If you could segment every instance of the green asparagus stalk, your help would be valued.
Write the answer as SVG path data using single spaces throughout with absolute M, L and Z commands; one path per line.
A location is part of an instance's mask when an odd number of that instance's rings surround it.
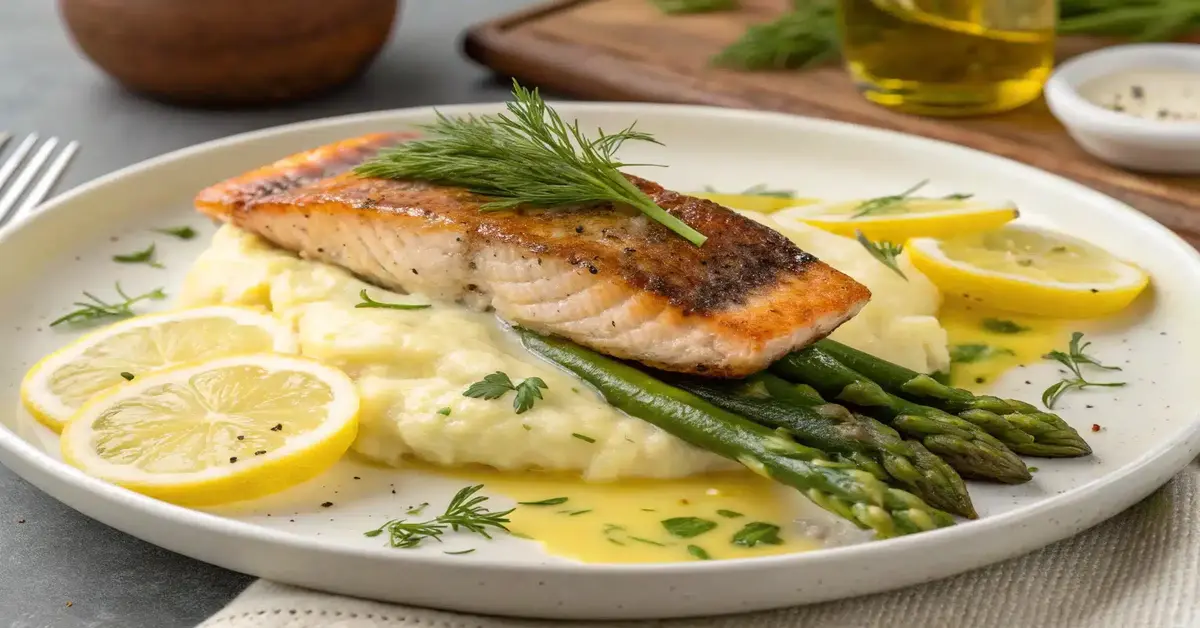
M 789 403 L 771 395 L 766 380 L 773 380 L 774 387 L 783 388 L 792 385 L 775 376 L 763 373 L 739 382 L 674 376 L 665 376 L 666 381 L 719 407 L 766 426 L 786 430 L 797 442 L 827 452 L 834 460 L 848 462 L 884 481 L 910 491 L 934 507 L 969 518 L 977 517 L 963 480 L 947 463 L 917 442 L 903 440 L 895 430 L 872 418 L 852 413 L 842 406 L 828 403 Z
M 817 343 L 817 347 L 844 365 L 876 383 L 889 393 L 950 413 L 979 426 L 1019 454 L 1046 457 L 1076 457 L 1091 454 L 1091 449 L 1077 431 L 1055 414 L 1044 412 L 1029 404 L 1016 400 L 980 395 L 942 384 L 930 377 L 880 359 L 837 342 L 826 339 Z
M 525 347 L 534 353 L 561 366 L 597 388 L 609 403 L 633 416 L 640 418 L 689 443 L 740 463 L 759 474 L 797 489 L 818 505 L 862 527 L 874 530 L 879 537 L 889 537 L 923 531 L 954 524 L 951 515 L 931 507 L 915 495 L 887 486 L 871 474 L 831 460 L 820 450 L 799 444 L 773 430 L 721 409 L 689 393 L 668 385 L 633 367 L 558 338 L 545 337 L 521 328 L 519 333 Z
M 793 352 L 774 364 L 771 370 L 791 381 L 808 384 L 824 396 L 853 405 L 910 437 L 918 438 L 931 451 L 939 455 L 964 477 L 995 480 L 1006 483 L 1021 483 L 1031 480 L 1031 475 L 1022 460 L 998 440 L 973 423 L 937 409 L 918 405 L 889 393 L 868 378 L 845 366 L 817 347 L 811 346 L 805 349 Z

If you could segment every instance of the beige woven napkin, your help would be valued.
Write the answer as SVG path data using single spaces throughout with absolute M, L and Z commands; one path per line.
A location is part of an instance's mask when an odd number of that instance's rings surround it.
M 891 626 L 999 628 L 1150 627 L 1200 627 L 1200 461 L 1195 461 L 1162 490 L 1117 517 L 1089 531 L 1029 555 L 957 577 L 889 593 L 829 603 L 754 614 L 716 618 L 646 622 L 610 622 L 581 624 L 590 628 L 650 628 L 778 628 L 804 626 L 825 628 Z M 201 628 L 507 628 L 556 626 L 565 622 L 508 619 L 458 614 L 365 601 L 320 593 L 259 580 L 218 614 L 201 624 Z

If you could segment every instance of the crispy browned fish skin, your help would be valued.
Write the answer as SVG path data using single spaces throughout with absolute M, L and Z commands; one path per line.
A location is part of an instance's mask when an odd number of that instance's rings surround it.
M 417 182 L 361 178 L 346 171 L 383 147 L 412 137 L 404 134 L 375 134 L 332 144 L 291 157 L 204 190 L 195 200 L 198 210 L 258 234 L 280 246 L 311 258 L 340 265 L 385 287 L 466 302 L 475 307 L 493 306 L 508 321 L 548 333 L 555 333 L 614 356 L 636 360 L 662 369 L 726 377 L 744 376 L 763 369 L 773 360 L 826 334 L 856 313 L 870 297 L 868 289 L 804 252 L 780 234 L 712 202 L 672 192 L 650 181 L 629 177 L 658 204 L 710 238 L 699 248 L 633 210 L 615 210 L 608 204 L 570 209 L 480 212 L 484 199 L 462 189 Z

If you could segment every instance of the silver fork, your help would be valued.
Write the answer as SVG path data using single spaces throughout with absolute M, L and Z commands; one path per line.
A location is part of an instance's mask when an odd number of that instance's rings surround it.
M 16 223 L 28 217 L 51 190 L 77 150 L 79 142 L 69 141 L 50 162 L 55 149 L 61 141 L 53 136 L 38 146 L 38 134 L 31 133 L 18 144 L 15 150 L 0 167 L 0 227 Z M 0 151 L 12 136 L 9 132 L 0 132 Z M 27 194 L 24 193 L 40 172 L 42 173 Z M 36 147 L 36 151 L 26 163 L 25 158 Z M 24 167 L 17 171 L 24 162 Z

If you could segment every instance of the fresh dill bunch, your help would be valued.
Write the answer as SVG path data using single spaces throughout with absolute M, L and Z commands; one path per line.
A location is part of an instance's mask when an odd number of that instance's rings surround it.
M 494 200 L 482 206 L 486 210 L 503 210 L 522 206 L 554 208 L 601 202 L 630 205 L 700 247 L 707 238 L 664 210 L 633 184 L 619 169 L 631 165 L 615 160 L 615 154 L 625 141 L 657 142 L 651 135 L 634 130 L 634 125 L 610 135 L 599 129 L 596 139 L 586 137 L 576 121 L 568 124 L 542 100 L 537 90 L 528 90 L 513 80 L 513 99 L 507 103 L 507 114 L 452 118 L 438 112 L 436 122 L 422 127 L 429 137 L 397 145 L 354 169 L 361 176 L 400 179 L 411 179 L 461 187 Z
M 831 3 L 823 2 L 796 2 L 794 10 L 784 14 L 774 21 L 751 26 L 741 38 L 717 54 L 710 62 L 715 65 L 740 70 L 779 70 L 804 68 L 836 57 L 840 54 L 835 7 Z
M 1060 0 L 1058 33 L 1063 34 L 1081 34 L 1119 36 L 1138 41 L 1164 41 L 1174 39 L 1200 27 L 1200 4 L 1192 0 Z
M 417 522 L 409 522 L 403 519 L 391 520 L 380 527 L 363 533 L 366 537 L 375 537 L 387 532 L 390 546 L 396 548 L 411 548 L 416 547 L 426 540 L 431 539 L 441 542 L 441 537 L 448 528 L 454 532 L 463 531 L 478 534 L 490 540 L 490 529 L 508 531 L 506 524 L 510 522 L 507 517 L 514 509 L 497 512 L 490 511 L 480 505 L 489 497 L 476 495 L 484 485 L 473 485 L 459 490 L 449 503 L 444 513 L 429 521 Z

